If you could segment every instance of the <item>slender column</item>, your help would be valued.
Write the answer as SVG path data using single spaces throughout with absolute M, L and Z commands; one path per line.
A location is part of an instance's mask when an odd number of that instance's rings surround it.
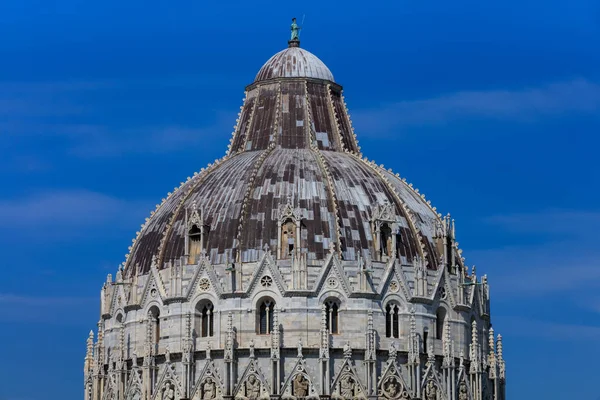
M 225 393 L 227 396 L 231 396 L 235 381 L 233 363 L 234 365 L 233 346 L 233 316 L 231 311 L 228 314 L 226 340 L 224 354 L 224 359 L 226 367 L 225 388 Z
M 326 306 L 322 304 L 321 313 L 321 323 L 320 334 L 321 338 L 319 360 L 319 364 L 321 384 L 321 395 L 328 396 L 330 393 L 330 374 L 329 351 L 329 333 L 327 325 L 327 315 Z

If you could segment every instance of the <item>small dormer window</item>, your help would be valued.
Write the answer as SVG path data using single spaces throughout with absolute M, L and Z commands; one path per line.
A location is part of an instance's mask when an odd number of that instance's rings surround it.
M 373 243 L 374 251 L 377 261 L 387 261 L 389 257 L 393 256 L 396 250 L 398 235 L 398 218 L 395 212 L 394 205 L 388 202 L 382 204 L 378 204 L 373 207 L 373 214 L 371 218 L 371 226 L 373 237 Z
M 383 223 L 380 228 L 380 255 L 381 257 L 385 256 L 390 257 L 392 254 L 392 245 L 393 247 L 392 238 L 392 231 L 388 223 Z
M 289 259 L 292 255 L 295 247 L 296 225 L 290 218 L 282 224 L 281 229 L 281 242 L 280 246 L 281 250 L 280 259 Z
M 195 264 L 199 261 L 201 253 L 207 250 L 209 231 L 209 227 L 203 223 L 203 219 L 202 212 L 196 208 L 196 204 L 193 204 L 191 213 L 186 216 L 187 233 L 186 244 L 186 253 L 188 256 L 188 264 Z
M 189 239 L 189 263 L 194 264 L 196 263 L 202 251 L 202 230 L 197 225 L 193 225 L 191 229 L 190 229 L 188 233 Z
M 279 207 L 278 214 L 279 225 L 278 228 L 278 248 L 277 254 L 279 259 L 291 259 L 300 246 L 301 226 L 301 211 L 298 209 L 294 209 L 288 200 L 288 203 Z

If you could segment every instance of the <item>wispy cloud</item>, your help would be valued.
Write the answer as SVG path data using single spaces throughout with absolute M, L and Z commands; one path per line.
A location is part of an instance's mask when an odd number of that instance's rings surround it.
M 49 324 L 70 325 L 79 323 L 78 318 L 69 318 L 65 316 L 73 315 L 82 315 L 89 314 L 90 310 L 98 304 L 98 298 L 90 297 L 39 296 L 19 295 L 7 293 L 0 293 L 0 317 L 3 321 L 24 323 L 35 322 Z
M 377 108 L 353 111 L 353 120 L 358 130 L 365 135 L 384 135 L 409 127 L 438 125 L 465 119 L 484 119 L 533 121 L 550 116 L 554 117 L 573 113 L 586 114 L 594 114 L 600 112 L 600 84 L 583 79 L 569 81 L 553 83 L 543 86 L 514 90 L 464 91 L 439 96 L 433 98 L 403 101 Z
M 100 227 L 108 227 L 115 228 L 129 226 L 134 219 L 140 220 L 148 211 L 150 202 L 138 201 L 126 201 L 105 194 L 83 190 L 75 190 L 59 191 L 55 190 L 43 192 L 26 197 L 0 200 L 0 230 L 17 236 L 21 233 L 31 233 L 33 229 L 48 232 L 45 236 L 45 240 L 55 240 L 81 234 L 80 228 L 85 228 L 89 235 L 94 235 L 94 230 Z
M 534 242 L 524 241 L 524 244 L 518 244 L 496 248 L 482 249 L 469 252 L 469 259 L 486 266 L 493 278 L 491 282 L 493 291 L 504 296 L 541 296 L 560 293 L 576 293 L 581 296 L 592 296 L 600 290 L 600 251 L 597 247 L 596 238 L 596 231 L 600 218 L 600 213 L 594 211 L 550 210 L 537 213 L 523 213 L 489 217 L 484 220 L 492 226 L 488 229 L 496 229 L 512 234 L 523 235 L 528 238 L 536 238 Z
M 193 98 L 192 93 L 208 85 L 215 85 L 215 81 L 194 76 L 157 78 L 156 79 L 117 81 L 118 80 L 61 82 L 22 82 L 12 83 L 0 82 L 0 146 L 9 149 L 8 153 L 23 153 L 31 150 L 31 140 L 54 144 L 59 152 L 80 157 L 112 157 L 132 153 L 170 153 L 189 149 L 189 145 L 198 145 L 209 136 L 222 135 L 225 139 L 231 132 L 231 126 L 236 113 L 211 110 L 210 116 L 204 124 L 181 125 L 156 112 L 163 105 L 174 112 L 179 113 L 178 104 L 171 99 L 161 98 L 150 100 L 142 96 L 151 87 L 164 89 L 169 93 L 181 94 L 185 98 Z M 190 113 L 193 107 L 181 100 L 186 106 Z
M 499 323 L 503 329 L 502 334 L 505 336 L 534 338 L 538 339 L 543 338 L 552 340 L 563 341 L 597 340 L 600 335 L 600 326 L 568 324 L 536 320 L 529 318 L 496 316 L 493 323 Z
M 54 297 L 50 296 L 38 297 L 33 296 L 17 295 L 6 293 L 0 293 L 0 304 L 16 306 L 53 307 L 63 305 L 78 305 L 82 302 L 89 302 L 96 301 L 99 299 L 92 297 Z

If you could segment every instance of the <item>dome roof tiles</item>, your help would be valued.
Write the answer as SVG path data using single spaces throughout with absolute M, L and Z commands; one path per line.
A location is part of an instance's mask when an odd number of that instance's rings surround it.
M 290 47 L 277 53 L 268 60 L 259 71 L 255 78 L 255 82 L 263 81 L 274 78 L 293 78 L 297 77 L 321 79 L 334 82 L 333 74 L 321 60 L 311 53 L 299 47 Z
M 125 268 L 129 275 L 147 273 L 156 255 L 158 268 L 185 255 L 188 230 L 187 217 L 195 212 L 200 212 L 208 232 L 204 249 L 212 264 L 223 266 L 227 262 L 257 262 L 267 247 L 275 254 L 279 243 L 280 209 L 289 205 L 301 215 L 301 251 L 309 263 L 319 263 L 326 257 L 333 242 L 344 260 L 356 260 L 359 253 L 364 257 L 375 259 L 380 250 L 374 237 L 373 220 L 385 208 L 398 236 L 395 252 L 402 263 L 411 263 L 415 257 L 425 257 L 430 268 L 436 268 L 439 260 L 433 237 L 439 218 L 423 198 L 398 177 L 371 162 L 362 159 L 342 94 L 340 86 L 327 84 L 334 79 L 326 66 L 312 54 L 297 47 L 289 47 L 271 58 L 260 71 L 254 85 L 248 88 L 227 156 L 189 180 L 167 198 L 145 224 L 132 247 Z M 318 78 L 303 80 L 286 78 Z

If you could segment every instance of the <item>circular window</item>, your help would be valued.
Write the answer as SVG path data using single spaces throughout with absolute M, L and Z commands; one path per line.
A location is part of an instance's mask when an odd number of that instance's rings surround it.
M 273 283 L 273 281 L 271 277 L 269 276 L 263 276 L 260 281 L 261 285 L 264 287 L 271 287 Z
M 207 291 L 210 287 L 210 282 L 208 278 L 201 278 L 199 282 L 199 289 L 203 291 Z
M 390 282 L 389 290 L 394 293 L 398 292 L 399 288 L 399 284 L 397 281 L 394 281 Z

